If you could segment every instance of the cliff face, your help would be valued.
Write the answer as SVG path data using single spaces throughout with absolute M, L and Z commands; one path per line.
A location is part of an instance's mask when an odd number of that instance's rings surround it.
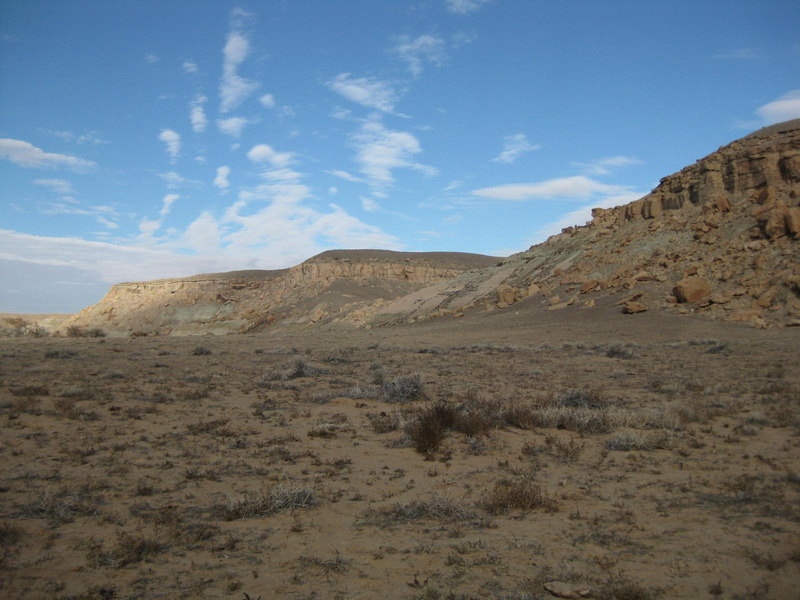
M 224 333 L 253 331 L 281 323 L 285 325 L 345 321 L 359 324 L 379 308 L 382 303 L 434 283 L 457 276 L 466 270 L 496 263 L 498 258 L 454 253 L 407 253 L 380 251 L 334 251 L 324 253 L 290 269 L 275 271 L 244 271 L 115 285 L 101 301 L 76 315 L 66 324 L 89 329 L 99 328 L 111 333 L 134 334 L 175 334 Z
M 732 143 L 672 175 L 665 177 L 653 192 L 630 204 L 609 209 L 594 209 L 592 221 L 585 226 L 566 228 L 562 233 L 483 272 L 466 274 L 385 306 L 373 321 L 373 325 L 411 321 L 447 314 L 458 315 L 467 308 L 496 309 L 523 301 L 528 305 L 553 310 L 593 307 L 604 296 L 616 294 L 622 297 L 621 310 L 633 313 L 660 308 L 689 312 L 702 312 L 717 318 L 754 323 L 759 326 L 800 324 L 800 265 L 798 247 L 800 235 L 800 119 L 766 128 Z

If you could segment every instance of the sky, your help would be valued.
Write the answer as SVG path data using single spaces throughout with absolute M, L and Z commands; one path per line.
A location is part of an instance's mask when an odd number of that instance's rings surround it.
M 98 301 L 114 283 L 234 270 L 286 268 L 331 248 L 375 248 L 408 251 L 456 251 L 508 256 L 590 218 L 591 208 L 624 204 L 651 192 L 659 180 L 757 128 L 800 116 L 800 3 L 793 0 L 339 0 L 4 0 L 0 5 L 0 312 L 74 312 Z

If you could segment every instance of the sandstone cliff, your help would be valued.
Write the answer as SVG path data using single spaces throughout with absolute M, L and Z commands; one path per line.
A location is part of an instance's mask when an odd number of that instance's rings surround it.
M 64 325 L 88 329 L 99 328 L 113 334 L 187 334 L 245 332 L 254 331 L 278 324 L 293 325 L 339 321 L 361 324 L 384 303 L 439 281 L 451 279 L 467 270 L 481 268 L 497 263 L 498 258 L 464 253 L 408 253 L 374 250 L 327 251 L 289 269 L 269 271 L 239 271 L 115 285 L 100 302 L 78 313 Z
M 606 295 L 620 300 L 620 310 L 634 314 L 660 308 L 703 313 L 716 318 L 750 322 L 760 326 L 800 324 L 800 266 L 798 246 L 800 235 L 800 119 L 762 129 L 730 144 L 663 180 L 650 194 L 628 205 L 593 211 L 593 219 L 586 226 L 566 228 L 562 233 L 481 273 L 467 273 L 388 304 L 371 322 L 376 325 L 413 321 L 444 315 L 460 315 L 466 309 L 492 310 L 523 302 L 525 306 L 551 310 L 591 308 Z

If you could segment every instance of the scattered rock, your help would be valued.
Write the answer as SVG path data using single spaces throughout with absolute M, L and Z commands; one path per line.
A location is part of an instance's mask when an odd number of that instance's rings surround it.
M 673 292 L 679 303 L 692 303 L 700 300 L 711 293 L 712 289 L 711 284 L 704 278 L 697 276 L 691 276 L 680 280 L 676 285 Z
M 544 584 L 545 589 L 558 598 L 571 599 L 577 599 L 589 597 L 591 593 L 591 590 L 589 586 L 578 584 L 572 584 L 559 581 L 551 581 Z
M 518 290 L 515 288 L 506 284 L 502 284 L 496 289 L 497 301 L 498 305 L 507 306 L 513 304 L 516 300 Z
M 634 301 L 623 303 L 622 312 L 625 314 L 634 314 L 644 312 L 648 310 L 646 306 L 640 302 Z

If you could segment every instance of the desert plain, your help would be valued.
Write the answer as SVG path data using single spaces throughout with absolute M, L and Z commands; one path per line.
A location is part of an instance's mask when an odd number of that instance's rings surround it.
M 665 310 L 623 315 L 611 295 L 591 310 L 576 306 L 559 311 L 535 310 L 524 302 L 488 313 L 475 311 L 430 321 L 369 329 L 333 324 L 312 329 L 272 329 L 249 335 L 6 338 L 0 340 L 0 561 L 0 596 L 27 599 L 192 598 L 393 599 L 676 598 L 797 599 L 800 568 L 800 338 L 795 327 L 763 329 Z

